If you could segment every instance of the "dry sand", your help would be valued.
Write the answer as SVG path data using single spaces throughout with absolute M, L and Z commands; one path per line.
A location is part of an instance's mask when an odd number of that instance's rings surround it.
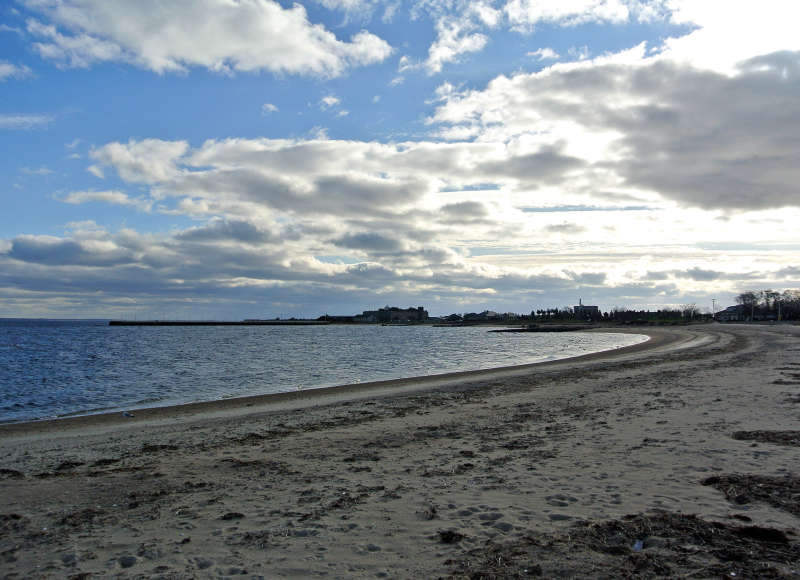
M 119 414 L 0 426 L 0 578 L 162 577 L 327 578 L 706 577 L 800 577 L 800 451 L 800 326 L 710 325 L 649 332 L 654 338 L 644 345 L 561 362 L 419 380 L 394 381 L 301 394 L 245 399 L 135 412 L 130 419 Z

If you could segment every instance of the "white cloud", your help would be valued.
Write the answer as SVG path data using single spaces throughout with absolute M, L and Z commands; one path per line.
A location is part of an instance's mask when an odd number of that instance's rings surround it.
M 89 190 L 87 191 L 74 191 L 58 199 L 63 202 L 74 205 L 95 202 L 134 207 L 142 211 L 150 211 L 153 203 L 143 198 L 133 199 L 123 192 L 118 190 L 111 190 L 97 191 Z
M 120 176 L 127 181 L 150 183 L 165 181 L 177 176 L 179 172 L 176 163 L 180 157 L 186 153 L 189 147 L 186 141 L 174 141 L 170 142 L 154 139 L 146 139 L 139 141 L 129 140 L 128 144 L 112 143 L 96 149 L 92 149 L 89 156 L 102 164 L 114 166 Z
M 123 292 L 143 295 L 180 291 L 181 295 L 214 300 L 294 301 L 312 305 L 338 294 L 371 301 L 375 295 L 433 297 L 450 304 L 467 296 L 488 296 L 517 305 L 540 299 L 552 306 L 566 294 L 591 288 L 597 302 L 624 294 L 626 303 L 682 303 L 689 292 L 734 293 L 738 285 L 785 279 L 796 267 L 800 147 L 793 132 L 799 112 L 800 60 L 795 52 L 759 55 L 766 47 L 794 47 L 794 38 L 774 42 L 762 34 L 779 15 L 771 1 L 757 14 L 740 5 L 722 7 L 736 16 L 731 26 L 698 3 L 610 1 L 519 2 L 508 3 L 531 10 L 514 21 L 526 28 L 657 19 L 674 7 L 674 20 L 701 26 L 688 36 L 668 41 L 666 50 L 653 58 L 644 43 L 625 52 L 551 66 L 538 73 L 501 76 L 476 91 L 445 83 L 438 88 L 429 127 L 438 140 L 397 143 L 330 140 L 322 128 L 311 129 L 308 139 L 214 139 L 201 143 L 148 139 L 108 144 L 91 150 L 89 172 L 115 171 L 124 182 L 119 190 L 70 192 L 60 200 L 72 204 L 98 202 L 192 216 L 196 226 L 158 235 L 80 227 L 62 237 L 21 236 L 0 242 L 0 286 L 53 291 L 54 284 L 79 294 L 82 288 L 118 286 Z M 400 73 L 444 67 L 469 53 L 469 40 L 505 23 L 493 11 L 471 11 L 465 2 L 429 0 L 429 16 L 443 27 L 423 64 L 400 58 Z M 49 45 L 82 35 L 124 47 L 121 58 L 147 66 L 142 55 L 88 25 L 53 19 L 59 29 L 40 33 Z M 162 70 L 206 66 L 158 50 L 146 57 L 169 54 Z M 335 94 L 310 106 L 345 114 Z M 535 59 L 558 58 L 545 47 L 528 54 Z M 62 6 L 98 6 L 92 1 L 67 0 Z M 231 57 L 217 70 L 240 70 Z M 740 27 L 752 17 L 751 36 Z
M 337 105 L 340 103 L 340 99 L 333 95 L 327 95 L 320 100 L 320 108 L 324 110 Z
M 13 27 L 6 24 L 0 24 L 0 31 L 5 32 L 10 32 L 23 37 L 24 33 L 21 29 L 17 27 Z
M 671 20 L 677 24 L 693 25 L 698 28 L 687 35 L 666 40 L 663 56 L 670 59 L 735 75 L 737 64 L 751 57 L 779 51 L 800 51 L 800 37 L 797 33 L 795 24 L 800 16 L 800 4 L 778 0 L 764 0 L 757 3 L 712 1 L 700 2 L 688 0 L 668 0 L 667 4 L 672 11 Z
M 25 174 L 30 175 L 48 175 L 54 172 L 46 166 L 41 166 L 37 168 L 22 167 L 20 171 Z
M 430 47 L 428 57 L 424 64 L 430 74 L 441 72 L 444 64 L 457 61 L 460 56 L 467 53 L 481 51 L 488 42 L 488 37 L 481 33 L 468 31 L 470 27 L 459 21 L 443 19 L 437 23 L 437 38 Z
M 0 60 L 0 82 L 4 81 L 10 78 L 21 79 L 32 75 L 30 68 L 24 65 L 17 65 L 4 61 Z
M 100 179 L 104 179 L 105 177 L 104 173 L 101 167 L 97 165 L 90 165 L 85 169 L 90 173 L 96 177 Z
M 223 0 L 179 0 L 168 3 L 151 0 L 128 2 L 124 0 L 66 0 L 56 3 L 28 0 L 28 6 L 50 20 L 50 25 L 30 19 L 27 31 L 43 40 L 33 45 L 42 57 L 54 60 L 64 66 L 87 67 L 97 62 L 126 61 L 159 73 L 185 71 L 192 67 L 201 67 L 220 72 L 255 71 L 323 76 L 338 76 L 350 68 L 383 61 L 393 51 L 387 42 L 366 31 L 357 32 L 348 42 L 340 40 L 321 25 L 311 23 L 303 6 L 297 3 L 286 9 L 273 0 L 252 0 L 234 3 Z M 61 33 L 56 26 L 66 29 L 69 33 Z
M 647 21 L 666 18 L 668 12 L 664 6 L 665 0 L 509 0 L 503 7 L 511 27 L 521 31 L 529 31 L 539 24 L 552 24 L 560 26 L 574 26 L 591 22 L 619 24 L 630 20 Z
M 389 4 L 385 6 L 384 19 L 388 17 L 385 15 L 389 12 L 388 19 L 390 20 L 393 13 L 397 6 L 390 3 L 385 3 L 381 0 L 314 0 L 318 3 L 322 5 L 327 9 L 333 11 L 339 11 L 344 13 L 346 17 L 346 21 L 369 21 L 372 17 L 374 11 L 383 4 Z
M 43 114 L 0 114 L 0 129 L 21 130 L 27 130 L 45 127 L 51 123 L 54 119 L 52 116 Z
M 108 163 L 137 192 L 144 184 L 150 196 L 138 199 L 121 190 L 71 192 L 61 200 L 68 203 L 104 202 L 144 209 L 154 199 L 197 220 L 194 227 L 156 235 L 123 230 L 114 234 L 92 225 L 79 225 L 63 237 L 19 236 L 0 245 L 0 286 L 63 292 L 92 286 L 144 297 L 171 295 L 180 287 L 181 296 L 212 299 L 222 305 L 253 298 L 260 303 L 293 298 L 312 310 L 333 295 L 347 296 L 348 304 L 373 300 L 376 294 L 428 301 L 435 295 L 452 312 L 454 302 L 473 296 L 493 297 L 514 310 L 531 304 L 554 305 L 566 293 L 591 292 L 595 303 L 625 294 L 627 303 L 681 303 L 687 292 L 726 292 L 757 275 L 774 278 L 794 264 L 796 253 L 751 247 L 738 254 L 703 246 L 712 223 L 716 240 L 734 240 L 740 244 L 767 237 L 776 244 L 796 244 L 795 221 L 800 218 L 800 207 L 780 210 L 782 221 L 775 223 L 768 207 L 759 212 L 733 213 L 723 223 L 712 219 L 721 212 L 683 209 L 677 204 L 630 207 L 630 185 L 617 188 L 618 198 L 600 191 L 586 192 L 579 183 L 600 171 L 626 171 L 629 179 L 648 180 L 652 177 L 623 155 L 618 164 L 594 163 L 567 153 L 569 143 L 547 145 L 510 134 L 504 142 L 425 142 L 385 143 L 354 141 L 270 139 L 209 140 L 191 149 L 186 142 L 150 140 L 108 144 L 91 152 L 98 164 Z M 490 97 L 509 108 L 507 121 L 520 114 L 517 106 L 554 116 L 568 112 L 583 123 L 594 116 L 605 124 L 614 120 L 603 105 L 615 86 L 646 86 L 663 77 L 662 88 L 682 85 L 661 62 L 643 78 L 625 76 L 622 65 L 549 69 L 550 84 L 525 84 L 529 77 L 512 78 L 503 88 L 521 101 L 512 107 L 499 92 Z M 632 106 L 610 112 L 631 123 L 630 138 L 665 129 L 656 118 L 630 119 L 631 111 L 647 112 Z M 569 84 L 585 100 L 560 108 L 560 87 Z M 714 93 L 723 76 L 707 73 L 694 81 Z M 593 75 L 611 79 L 602 90 L 588 91 Z M 708 188 L 698 168 L 687 164 L 687 177 Z M 478 98 L 454 89 L 441 92 L 447 100 Z M 663 103 L 674 107 L 681 100 L 666 92 Z M 584 115 L 580 109 L 598 101 L 602 104 Z M 556 99 L 546 111 L 542 102 L 548 94 Z M 657 139 L 652 150 L 658 157 L 664 146 Z M 509 240 L 508 231 L 515 232 L 506 249 L 497 240 Z M 724 276 L 703 273 L 707 270 L 725 272 Z M 669 132 L 658 138 L 669 144 Z
M 415 64 L 406 56 L 400 59 L 398 71 L 402 72 L 421 68 L 432 74 L 439 73 L 446 64 L 459 61 L 462 55 L 481 51 L 489 41 L 489 37 L 482 31 L 498 27 L 503 14 L 493 6 L 494 2 L 480 1 L 457 1 L 451 2 L 424 1 L 417 4 L 412 12 L 412 17 L 420 12 L 427 12 L 434 22 L 436 31 L 436 38 L 429 48 L 427 60 Z
M 556 51 L 549 47 L 544 47 L 527 53 L 527 56 L 533 57 L 540 61 L 547 60 L 556 60 L 560 58 L 559 54 Z
M 115 44 L 83 34 L 71 36 L 65 36 L 59 33 L 54 26 L 45 25 L 31 18 L 27 23 L 27 30 L 31 35 L 44 38 L 46 42 L 34 42 L 33 47 L 43 58 L 56 61 L 59 65 L 78 68 L 87 68 L 95 63 L 120 59 L 123 51 Z
M 264 103 L 263 105 L 262 103 L 261 111 L 262 115 L 267 115 L 278 111 L 279 110 L 277 106 L 271 103 Z
M 555 65 L 538 73 L 495 78 L 484 90 L 458 92 L 444 84 L 440 93 L 444 101 L 432 119 L 453 135 L 474 134 L 479 141 L 508 143 L 508 147 L 556 146 L 562 156 L 583 160 L 583 167 L 571 167 L 563 176 L 562 191 L 630 188 L 632 194 L 655 194 L 683 205 L 740 210 L 798 205 L 795 183 L 800 180 L 800 174 L 791 159 L 800 156 L 800 147 L 791 134 L 794 118 L 800 115 L 796 96 L 800 81 L 800 59 L 797 54 L 774 54 L 746 63 L 733 78 L 655 58 L 630 65 L 626 58 L 611 58 L 570 65 Z
M 590 56 L 590 52 L 588 46 L 584 45 L 579 47 L 575 46 L 569 48 L 568 51 L 569 56 L 573 59 L 579 61 L 587 60 Z

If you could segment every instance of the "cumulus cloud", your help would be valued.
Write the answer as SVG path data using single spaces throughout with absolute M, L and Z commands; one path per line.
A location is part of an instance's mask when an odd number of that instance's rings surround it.
M 247 72 L 256 71 L 323 76 L 338 76 L 350 68 L 384 61 L 393 51 L 386 41 L 366 31 L 357 32 L 349 41 L 342 41 L 321 25 L 311 23 L 304 7 L 297 3 L 286 9 L 273 0 L 251 0 L 233 3 L 222 0 L 182 1 L 166 3 L 150 0 L 127 2 L 123 0 L 64 0 L 59 2 L 28 0 L 27 5 L 50 22 L 45 23 L 30 18 L 27 31 L 40 40 L 33 45 L 42 57 L 70 67 L 87 67 L 99 62 L 118 61 L 128 62 L 159 73 L 187 71 L 190 67 L 201 67 L 220 72 Z
M 146 139 L 139 141 L 130 140 L 127 144 L 117 143 L 111 143 L 91 151 L 89 156 L 101 164 L 113 166 L 121 177 L 127 181 L 136 182 L 152 183 L 166 180 L 177 175 L 179 171 L 176 163 L 180 157 L 184 155 L 190 146 L 184 141 L 166 141 L 154 139 Z
M 578 67 L 557 65 L 539 73 L 496 78 L 483 90 L 442 92 L 443 102 L 431 120 L 451 129 L 469 131 L 480 139 L 512 141 L 517 138 L 559 140 L 562 154 L 572 159 L 561 168 L 562 172 L 585 164 L 587 182 L 621 184 L 633 190 L 652 192 L 687 206 L 739 210 L 797 205 L 798 166 L 791 161 L 800 155 L 800 144 L 792 130 L 792 120 L 800 114 L 800 105 L 795 97 L 800 87 L 800 53 L 775 53 L 744 62 L 734 77 L 665 60 L 651 60 L 634 65 L 598 62 Z M 527 166 L 523 161 L 516 168 L 509 158 L 501 172 L 517 176 Z

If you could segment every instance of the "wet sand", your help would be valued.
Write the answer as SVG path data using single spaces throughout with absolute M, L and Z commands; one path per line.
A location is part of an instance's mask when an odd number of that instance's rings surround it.
M 798 473 L 800 469 L 800 326 L 709 325 L 653 331 L 651 341 L 634 347 L 545 364 L 138 411 L 131 418 L 116 414 L 0 426 L 0 577 L 53 577 L 435 578 L 440 577 L 721 577 L 800 577 Z

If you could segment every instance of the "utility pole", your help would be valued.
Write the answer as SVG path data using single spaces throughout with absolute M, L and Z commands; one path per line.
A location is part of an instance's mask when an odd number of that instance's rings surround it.
M 716 299 L 712 299 L 712 320 L 715 320 L 715 318 L 716 306 L 715 308 Z

